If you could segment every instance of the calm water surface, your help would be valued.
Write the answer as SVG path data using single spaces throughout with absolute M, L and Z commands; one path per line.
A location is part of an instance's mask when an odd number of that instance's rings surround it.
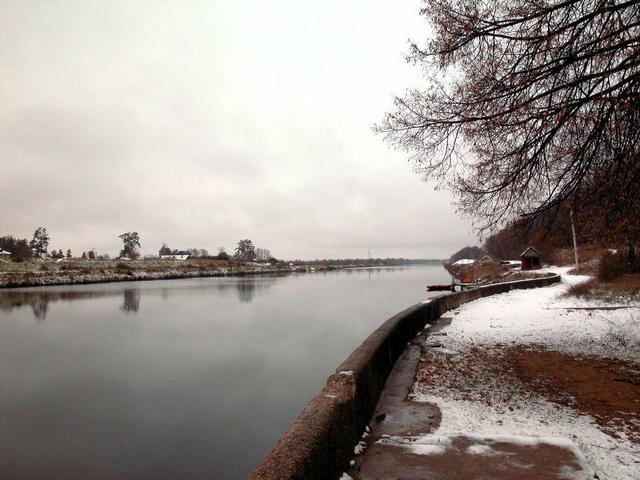
M 194 279 L 43 288 L 0 291 L 0 479 L 241 479 L 253 470 L 342 360 L 388 317 L 426 298 L 425 284 L 449 281 L 443 268 L 435 265 L 404 268 L 363 269 L 275 277 Z

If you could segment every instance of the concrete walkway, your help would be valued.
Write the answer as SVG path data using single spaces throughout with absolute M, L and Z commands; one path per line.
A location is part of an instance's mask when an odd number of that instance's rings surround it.
M 483 479 L 500 480 L 538 480 L 571 479 L 590 480 L 597 478 L 585 464 L 580 454 L 570 441 L 546 441 L 525 437 L 497 437 L 477 436 L 470 432 L 462 432 L 456 436 L 438 436 L 437 431 L 442 419 L 440 410 L 435 404 L 412 402 L 406 398 L 414 382 L 421 351 L 420 345 L 426 342 L 437 343 L 437 335 L 452 319 L 442 318 L 415 338 L 401 356 L 388 379 L 370 424 L 370 431 L 366 434 L 357 450 L 365 450 L 357 456 L 349 474 L 354 480 L 473 480 Z

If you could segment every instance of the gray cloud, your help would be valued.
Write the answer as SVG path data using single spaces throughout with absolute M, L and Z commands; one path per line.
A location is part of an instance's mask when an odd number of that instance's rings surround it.
M 402 154 L 392 151 L 369 129 L 390 105 L 391 94 L 419 82 L 419 72 L 406 65 L 402 57 L 407 37 L 424 35 L 417 2 L 328 1 L 318 6 L 296 1 L 191 2 L 0 1 L 0 99 L 4 108 L 0 114 L 0 216 L 4 233 L 28 237 L 39 224 L 49 228 L 53 248 L 89 249 L 112 253 L 119 251 L 118 234 L 132 229 L 140 232 L 145 253 L 156 251 L 163 240 L 176 247 L 232 248 L 239 238 L 248 237 L 282 257 L 364 256 L 370 247 L 373 255 L 439 257 L 472 240 L 469 223 L 456 218 L 449 195 L 421 182 Z

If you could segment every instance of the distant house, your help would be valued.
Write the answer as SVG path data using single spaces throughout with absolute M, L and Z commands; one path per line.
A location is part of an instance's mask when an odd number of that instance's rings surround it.
M 521 255 L 522 263 L 522 270 L 532 270 L 541 268 L 542 264 L 541 259 L 542 254 L 539 251 L 532 247 L 528 247 Z
M 0 260 L 9 260 L 11 255 L 11 252 L 6 251 L 2 249 L 0 249 Z
M 522 260 L 504 260 L 500 261 L 500 266 L 504 266 L 510 268 L 521 268 L 522 264 Z

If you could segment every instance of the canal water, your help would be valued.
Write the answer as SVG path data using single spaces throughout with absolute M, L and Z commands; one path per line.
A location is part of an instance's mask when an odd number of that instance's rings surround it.
M 38 288 L 0 291 L 0 479 L 246 479 L 341 361 L 389 316 L 426 298 L 425 284 L 450 281 L 442 266 L 435 264 L 396 268 L 374 268 L 279 276 L 194 279 Z

